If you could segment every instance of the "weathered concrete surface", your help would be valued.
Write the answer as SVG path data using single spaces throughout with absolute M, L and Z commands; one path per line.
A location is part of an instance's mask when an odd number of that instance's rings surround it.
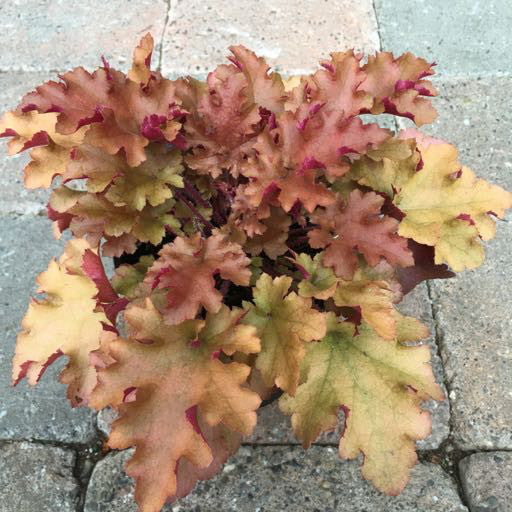
M 509 252 L 512 242 L 512 223 L 501 222 L 498 228 L 498 238 L 487 245 L 486 263 L 477 270 L 463 274 L 452 280 L 431 282 L 433 301 L 441 334 L 441 348 L 452 406 L 453 438 L 460 449 L 512 449 L 512 317 L 510 313 L 512 294 L 510 279 L 512 272 L 512 259 Z
M 167 0 L 139 0 L 135 1 L 113 0 L 107 2 L 96 0 L 83 1 L 79 0 L 11 0 L 0 4 L 0 46 L 3 50 L 0 55 L 0 70 L 21 70 L 25 71 L 54 70 L 66 71 L 77 66 L 96 69 L 101 63 L 100 58 L 101 54 L 115 67 L 125 67 L 131 60 L 133 48 L 145 33 L 150 31 L 158 44 L 161 40 L 167 12 Z
M 58 447 L 46 446 L 24 442 L 0 445 L 0 512 L 75 512 L 79 488 L 73 474 L 75 455 L 73 451 Z
M 65 363 L 64 358 L 50 367 L 37 386 L 33 390 L 23 381 L 14 389 L 10 386 L 11 366 L 16 336 L 30 296 L 34 292 L 36 275 L 46 269 L 50 258 L 60 255 L 64 243 L 52 239 L 50 222 L 41 217 L 33 216 L 12 217 L 0 216 L 0 330 L 2 334 L 2 346 L 0 350 L 0 439 L 31 439 L 57 441 L 72 443 L 86 443 L 95 439 L 94 414 L 85 408 L 72 409 L 66 399 L 64 386 L 58 382 L 59 369 Z
M 512 508 L 512 452 L 486 452 L 474 454 L 463 459 L 459 462 L 460 475 L 467 502 L 472 512 L 510 512 Z
M 314 2 L 305 2 L 301 0 L 262 0 L 258 2 L 221 0 L 177 0 L 171 3 L 170 19 L 164 35 L 162 61 L 163 74 L 188 74 L 203 76 L 217 65 L 226 61 L 230 45 L 243 44 L 265 58 L 277 71 L 289 74 L 301 74 L 316 69 L 319 60 L 328 57 L 329 52 L 346 50 L 354 47 L 369 53 L 376 50 L 379 44 L 376 22 L 371 0 L 346 0 Z
M 300 447 L 243 447 L 224 467 L 221 473 L 210 481 L 199 483 L 191 495 L 177 503 L 172 510 L 183 512 L 201 510 L 234 512 L 318 510 L 324 512 L 394 512 L 446 512 L 467 510 L 461 503 L 451 479 L 440 467 L 428 463 L 416 465 L 409 485 L 399 497 L 391 497 L 381 494 L 361 479 L 357 462 L 342 462 L 334 448 L 316 446 L 305 452 Z M 118 512 L 136 512 L 137 508 L 133 502 L 133 486 L 128 478 L 122 475 L 122 467 L 130 452 L 122 452 L 109 455 L 95 467 L 87 493 L 84 512 L 102 512 L 109 509 Z
M 392 51 L 398 54 L 409 51 L 428 60 L 437 62 L 439 71 L 444 74 L 483 73 L 511 73 L 510 43 L 510 27 L 512 23 L 512 3 L 508 0 L 490 0 L 484 1 L 452 0 L 448 2 L 444 0 L 376 0 L 375 4 L 382 49 Z
M 510 251 L 512 240 L 512 225 L 508 222 L 498 222 L 497 237 L 487 244 L 486 262 L 481 268 L 458 275 L 455 279 L 431 282 L 432 295 L 442 337 L 441 351 L 451 395 L 454 440 L 461 449 L 497 449 L 512 448 L 512 393 L 512 318 L 510 314 L 512 266 Z M 507 106 L 510 100 L 507 90 L 512 86 L 512 78 L 443 79 L 438 81 L 439 97 L 434 100 L 440 118 L 430 127 L 423 127 L 423 131 L 453 143 L 459 148 L 461 162 L 470 167 L 481 177 L 512 190 L 512 143 L 510 139 L 512 128 L 512 111 Z M 410 123 L 400 120 L 400 126 L 410 126 Z
M 27 213 L 36 214 L 43 210 L 49 194 L 47 190 L 26 190 L 23 185 L 23 169 L 30 160 L 28 152 L 13 156 L 7 156 L 7 139 L 0 139 L 0 214 L 10 213 L 21 214 Z M 38 85 L 57 76 L 53 73 L 45 72 L 29 73 L 15 72 L 13 73 L 0 73 L 0 119 L 5 112 L 15 108 L 23 95 L 32 90 Z M 0 5 L 0 13 L 2 8 Z

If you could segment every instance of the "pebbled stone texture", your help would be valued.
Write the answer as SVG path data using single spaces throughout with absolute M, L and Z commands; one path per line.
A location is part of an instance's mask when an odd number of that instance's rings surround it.
M 467 502 L 472 512 L 510 512 L 512 508 L 512 452 L 486 452 L 471 455 L 461 460 L 459 464 L 460 475 Z
M 510 252 L 512 241 L 512 224 L 508 222 L 499 222 L 497 239 L 487 245 L 487 259 L 482 267 L 451 280 L 431 283 L 433 300 L 442 338 L 441 347 L 452 407 L 453 439 L 460 449 L 512 449 L 512 443 L 512 370 L 512 319 L 509 308 L 512 300 L 512 292 L 509 286 L 512 267 Z
M 366 52 L 374 52 L 379 46 L 377 26 L 371 0 L 348 0 L 309 2 L 298 0 L 262 0 L 258 2 L 219 0 L 176 0 L 171 6 L 169 23 L 165 31 L 163 42 L 162 67 L 164 74 L 190 74 L 203 77 L 218 64 L 227 62 L 225 57 L 229 54 L 229 45 L 243 44 L 267 60 L 277 71 L 292 75 L 310 72 L 317 67 L 319 60 L 328 57 L 329 52 L 346 50 L 353 47 Z
M 35 277 L 46 268 L 50 259 L 60 255 L 64 242 L 52 239 L 50 222 L 40 216 L 24 216 L 16 218 L 0 215 L 0 329 L 2 333 L 2 345 L 0 351 L 0 439 L 31 439 L 72 443 L 88 443 L 96 437 L 93 412 L 84 408 L 72 409 L 66 399 L 64 386 L 58 382 L 59 371 L 65 363 L 64 358 L 50 367 L 36 387 L 31 389 L 24 380 L 15 388 L 11 388 L 11 361 L 13 356 L 16 336 L 27 307 L 30 295 L 35 291 Z
M 209 511 L 219 510 L 230 512 L 319 510 L 327 512 L 399 512 L 451 512 L 468 510 L 461 503 L 451 478 L 438 466 L 427 463 L 418 464 L 413 471 L 411 481 L 402 494 L 397 497 L 384 496 L 361 479 L 357 462 L 344 462 L 339 459 L 335 448 L 314 446 L 305 453 L 300 447 L 242 447 L 213 480 L 199 483 L 195 490 L 172 508 L 174 512 Z M 133 502 L 133 486 L 128 478 L 122 475 L 122 466 L 129 456 L 129 451 L 109 455 L 95 467 L 87 493 L 84 512 L 102 512 L 109 509 L 118 512 L 136 512 L 137 508 Z M 164 511 L 172 510 L 169 505 Z
M 112 0 L 107 2 L 95 0 L 11 0 L 0 4 L 0 45 L 4 50 L 0 55 L 0 69 L 29 71 L 48 70 L 66 71 L 77 66 L 83 66 L 90 69 L 98 67 L 101 63 L 100 58 L 103 54 L 113 67 L 125 67 L 130 63 L 134 46 L 145 33 L 151 32 L 157 44 L 161 41 L 167 12 L 167 0 Z M 158 60 L 159 47 L 155 49 L 154 60 Z
M 382 49 L 394 52 L 398 55 L 409 50 L 419 56 L 438 63 L 438 70 L 443 74 L 453 74 L 510 73 L 511 66 L 510 51 L 510 27 L 512 23 L 512 5 L 509 0 L 494 0 L 482 1 L 452 0 L 448 2 L 444 0 L 376 0 L 375 4 Z
M 75 460 L 75 455 L 73 451 L 59 447 L 47 446 L 23 442 L 0 445 L 0 512 L 75 512 L 78 499 L 79 487 L 73 475 Z

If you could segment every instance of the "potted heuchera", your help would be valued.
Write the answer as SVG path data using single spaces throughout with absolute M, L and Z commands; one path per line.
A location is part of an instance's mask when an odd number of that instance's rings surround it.
M 383 51 L 364 60 L 352 51 L 333 54 L 314 74 L 286 81 L 268 69 L 266 62 L 241 46 L 231 47 L 231 63 L 218 66 L 204 82 L 189 78 L 168 80 L 150 68 L 153 39 L 147 34 L 136 49 L 128 76 L 104 63 L 92 74 L 79 67 L 25 95 L 18 108 L 1 119 L 0 134 L 10 138 L 10 154 L 31 149 L 31 161 L 24 171 L 27 188 L 54 187 L 47 209 L 57 235 L 68 228 L 74 237 L 37 280 L 43 299 L 33 300 L 22 323 L 13 363 L 13 383 L 25 378 L 34 385 L 52 362 L 64 355 L 69 362 L 60 376 L 73 406 L 113 407 L 118 414 L 107 445 L 114 449 L 136 448 L 126 470 L 136 481 L 136 498 L 142 512 L 154 512 L 191 491 L 197 481 L 212 477 L 255 427 L 259 404 L 280 393 L 279 404 L 306 449 L 322 432 L 335 429 L 342 409 L 345 425 L 338 450 L 342 459 L 364 455 L 362 474 L 384 493 L 397 494 L 403 489 L 416 462 L 415 441 L 430 434 L 431 421 L 421 402 L 444 397 L 431 372 L 428 347 L 417 342 L 427 336 L 426 326 L 397 312 L 396 305 L 420 280 L 451 277 L 453 272 L 478 267 L 485 257 L 482 242 L 495 236 L 495 222 L 512 204 L 512 194 L 476 178 L 472 171 L 459 163 L 455 147 L 411 129 L 397 133 L 361 119 L 362 114 L 405 116 L 421 126 L 437 117 L 429 98 L 437 93 L 426 77 L 433 74 L 431 64 L 408 53 L 397 58 Z M 117 269 L 109 279 L 100 257 L 116 257 Z

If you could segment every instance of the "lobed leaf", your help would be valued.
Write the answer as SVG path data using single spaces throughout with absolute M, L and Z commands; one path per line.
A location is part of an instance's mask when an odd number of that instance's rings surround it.
M 295 397 L 284 395 L 279 403 L 284 412 L 291 415 L 294 432 L 306 448 L 323 432 L 336 428 L 339 408 L 345 411 L 345 428 L 339 446 L 340 457 L 355 458 L 363 453 L 362 475 L 385 493 L 397 495 L 407 483 L 411 467 L 416 463 L 415 441 L 428 436 L 431 428 L 430 414 L 420 408 L 421 401 L 431 397 L 441 401 L 443 393 L 435 382 L 429 363 L 430 356 L 428 346 L 407 346 L 402 343 L 426 336 L 426 330 L 417 320 L 396 314 L 398 338 L 391 342 L 384 342 L 370 327 L 363 325 L 358 336 L 354 336 L 353 325 L 337 321 L 333 314 L 328 315 L 326 336 L 318 343 L 308 345 L 301 371 L 303 376 Z
M 298 291 L 300 296 L 307 298 L 314 298 L 322 300 L 326 300 L 334 295 L 337 287 L 338 280 L 331 268 L 322 266 L 323 253 L 319 253 L 312 258 L 306 254 L 297 255 L 293 261 L 301 272 L 304 278 L 298 285 Z
M 364 193 L 358 190 L 353 190 L 350 194 L 346 204 L 340 201 L 336 204 L 329 207 L 325 211 L 319 211 L 312 215 L 312 220 L 320 227 L 309 232 L 309 242 L 312 248 L 325 248 L 323 260 L 323 264 L 333 268 L 336 274 L 344 279 L 350 280 L 358 267 L 357 253 L 362 253 L 369 265 L 376 266 L 384 257 L 390 264 L 406 267 L 413 264 L 413 258 L 407 246 L 407 241 L 396 233 L 398 225 L 396 220 L 380 213 L 384 201 L 382 197 L 372 192 Z
M 116 362 L 100 372 L 99 384 L 95 390 L 91 402 L 94 407 L 101 408 L 110 405 L 118 409 L 119 417 L 112 426 L 109 444 L 112 448 L 121 449 L 136 446 L 136 453 L 126 466 L 127 473 L 136 479 L 136 498 L 142 512 L 159 511 L 167 499 L 181 492 L 177 480 L 180 466 L 191 464 L 205 470 L 214 462 L 212 450 L 197 421 L 198 412 L 209 427 L 221 426 L 249 436 L 256 422 L 256 410 L 260 402 L 258 395 L 243 386 L 251 368 L 241 363 L 223 363 L 219 356 L 220 352 L 230 355 L 237 351 L 244 353 L 258 352 L 260 344 L 253 327 L 238 324 L 242 312 L 222 307 L 216 314 L 208 313 L 205 320 L 190 320 L 170 328 L 148 298 L 142 306 L 133 305 L 124 313 L 130 338 L 112 342 L 110 352 Z M 135 390 L 135 401 L 125 402 L 126 390 Z
M 334 301 L 337 306 L 347 306 L 359 309 L 362 319 L 375 330 L 376 333 L 383 338 L 389 340 L 396 338 L 396 329 L 395 310 L 393 304 L 394 294 L 389 285 L 386 281 L 375 281 L 363 279 L 355 279 L 352 281 L 346 281 L 340 280 L 333 295 Z
M 158 76 L 146 86 L 126 78 L 124 74 L 107 67 L 101 68 L 91 73 L 80 67 L 60 76 L 62 82 L 49 81 L 24 97 L 19 107 L 21 112 L 36 111 L 40 113 L 58 112 L 57 122 L 55 128 L 58 133 L 65 135 L 73 134 L 83 126 L 89 126 L 84 139 L 86 143 L 101 149 L 112 155 L 123 149 L 129 166 L 137 166 L 146 159 L 145 148 L 151 140 L 164 140 L 174 142 L 181 124 L 174 119 L 182 115 L 180 110 L 172 107 L 177 105 L 174 83 Z
M 384 112 L 406 117 L 414 121 L 417 125 L 421 125 L 434 122 L 437 114 L 430 101 L 422 96 L 431 97 L 437 94 L 430 81 L 423 79 L 434 73 L 432 69 L 433 64 L 415 56 L 408 52 L 395 59 L 391 52 L 377 52 L 374 56 L 370 55 L 367 63 L 362 68 L 366 77 L 359 89 L 368 93 L 373 97 L 372 114 L 379 114 Z
M 275 384 L 293 396 L 297 387 L 299 376 L 299 366 L 304 354 L 304 343 L 320 339 L 325 335 L 325 316 L 311 307 L 311 300 L 300 297 L 293 292 L 288 293 L 292 280 L 285 276 L 278 277 L 273 280 L 269 275 L 264 273 L 258 280 L 253 291 L 254 305 L 247 303 L 243 306 L 249 311 L 243 319 L 244 323 L 255 326 L 261 341 L 261 350 L 256 359 L 255 367 L 261 372 L 264 382 L 269 388 Z
M 199 234 L 187 238 L 177 237 L 173 243 L 167 245 L 160 251 L 158 259 L 148 271 L 145 281 L 152 289 L 165 290 L 166 300 L 162 308 L 164 318 L 167 323 L 174 325 L 196 317 L 201 306 L 205 307 L 207 311 L 214 313 L 220 309 L 222 302 L 222 295 L 215 287 L 214 275 L 218 273 L 222 278 L 243 286 L 248 286 L 251 275 L 249 268 L 250 261 L 237 243 L 228 241 L 227 237 L 219 233 L 204 240 Z
M 36 385 L 48 366 L 63 355 L 68 357 L 68 363 L 61 375 L 61 381 L 68 385 L 68 397 L 73 405 L 81 405 L 87 401 L 96 383 L 96 371 L 90 360 L 91 353 L 100 349 L 102 344 L 111 341 L 112 333 L 107 329 L 110 324 L 105 311 L 97 300 L 102 291 L 97 282 L 87 274 L 84 268 L 84 254 L 90 249 L 84 240 L 71 240 L 67 245 L 59 261 L 52 260 L 47 269 L 37 277 L 38 293 L 46 294 L 45 298 L 31 301 L 27 312 L 22 321 L 22 331 L 19 333 L 13 363 L 12 379 L 15 386 L 25 376 L 31 385 Z M 115 301 L 116 297 L 108 296 L 110 302 Z
M 361 185 L 369 187 L 375 191 L 383 193 L 392 198 L 415 173 L 420 161 L 420 156 L 415 147 L 415 141 L 410 139 L 404 140 L 392 137 L 374 149 L 368 150 L 366 154 L 354 162 L 347 177 L 356 181 Z
M 468 168 L 460 165 L 457 159 L 457 150 L 449 144 L 431 144 L 427 146 L 420 146 L 423 167 L 408 180 L 393 202 L 405 215 L 400 224 L 398 232 L 401 236 L 411 238 L 417 242 L 435 247 L 435 264 L 447 263 L 454 271 L 461 271 L 467 268 L 475 268 L 483 262 L 484 250 L 478 239 L 490 240 L 495 234 L 495 223 L 489 214 L 502 218 L 506 209 L 512 207 L 512 194 L 495 185 L 491 185 L 483 180 L 477 180 L 473 172 Z

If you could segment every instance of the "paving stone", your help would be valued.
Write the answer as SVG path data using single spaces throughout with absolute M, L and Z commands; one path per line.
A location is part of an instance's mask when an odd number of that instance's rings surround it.
M 0 445 L 0 512 L 56 512 L 75 512 L 78 498 L 79 487 L 73 475 L 75 460 L 75 455 L 73 451 L 58 447 L 46 446 L 24 442 Z
M 78 0 L 12 0 L 0 3 L 0 45 L 4 50 L 0 56 L 0 69 L 31 71 L 40 70 L 58 70 L 65 71 L 77 66 L 92 68 L 99 67 L 101 54 L 115 67 L 125 68 L 130 62 L 134 46 L 145 33 L 151 32 L 156 41 L 160 43 L 167 13 L 167 0 L 112 0 L 107 2 L 99 0 L 89 0 L 85 2 Z
M 418 464 L 413 471 L 410 484 L 399 497 L 391 497 L 380 494 L 361 478 L 356 461 L 347 462 L 340 460 L 335 449 L 330 447 L 312 447 L 306 453 L 299 447 L 242 447 L 213 480 L 199 483 L 194 492 L 172 507 L 168 506 L 163 510 L 179 512 L 220 510 L 241 512 L 315 510 L 345 512 L 379 512 L 383 511 L 422 512 L 443 512 L 467 510 L 461 503 L 451 478 L 438 466 L 427 463 Z M 137 508 L 133 502 L 133 486 L 130 479 L 123 474 L 122 469 L 131 452 L 122 452 L 109 455 L 96 465 L 88 488 L 84 512 L 98 512 L 108 510 L 119 512 L 136 512 Z
M 0 216 L 0 329 L 3 334 L 0 352 L 0 439 L 31 439 L 77 443 L 87 443 L 96 437 L 95 422 L 95 414 L 84 408 L 71 409 L 65 395 L 65 387 L 58 382 L 58 374 L 65 362 L 63 358 L 50 367 L 36 387 L 31 389 L 24 380 L 14 389 L 10 386 L 11 365 L 16 336 L 23 316 L 26 310 L 30 294 L 35 291 L 35 276 L 46 268 L 49 260 L 61 253 L 63 242 L 53 240 L 49 221 L 39 216 L 26 216 L 16 217 Z
M 30 160 L 28 152 L 9 157 L 7 153 L 7 139 L 0 139 L 0 214 L 10 213 L 21 214 L 36 214 L 43 211 L 49 195 L 48 190 L 26 190 L 23 185 L 23 169 Z M 0 117 L 6 112 L 15 108 L 23 95 L 32 90 L 36 86 L 50 79 L 56 78 L 55 73 L 45 72 L 25 72 L 0 73 Z M 2 7 L 0 5 L 0 14 Z
M 512 508 L 512 453 L 498 451 L 473 454 L 461 460 L 459 464 L 460 474 L 464 493 L 471 512 L 510 512 Z
M 512 224 L 508 222 L 499 222 L 497 239 L 487 245 L 486 263 L 478 269 L 445 281 L 432 282 L 433 303 L 439 323 L 441 338 L 441 351 L 445 367 L 452 408 L 453 434 L 455 443 L 462 449 L 512 449 L 512 370 L 512 317 L 509 312 L 512 299 L 510 280 L 512 273 L 512 259 L 509 254 L 512 241 Z
M 512 448 L 512 432 L 509 427 L 512 422 L 512 373 L 511 369 L 512 347 L 510 305 L 512 297 L 511 287 L 512 263 L 510 248 L 512 241 L 512 224 L 499 220 L 496 239 L 488 243 L 486 263 L 479 269 L 464 273 L 451 280 L 431 282 L 432 294 L 443 339 L 441 349 L 451 393 L 454 439 L 461 448 L 469 449 L 490 448 L 497 449 Z M 472 168 L 478 175 L 512 191 L 512 145 L 509 135 L 512 130 L 512 117 L 507 90 L 512 86 L 512 77 L 471 79 L 442 79 L 437 82 L 441 93 L 435 101 L 439 114 L 438 120 L 431 126 L 422 127 L 423 131 L 452 142 L 460 149 L 460 161 Z M 410 126 L 409 122 L 399 119 L 399 126 Z
M 229 45 L 243 44 L 265 58 L 276 70 L 289 74 L 302 74 L 315 69 L 319 60 L 327 57 L 330 52 L 342 51 L 353 47 L 370 53 L 378 48 L 379 42 L 375 17 L 371 0 L 327 0 L 316 2 L 305 2 L 301 0 L 262 0 L 258 2 L 247 0 L 234 2 L 229 0 L 176 0 L 171 7 L 169 23 L 164 34 L 162 68 L 165 75 L 190 74 L 202 77 L 216 65 L 225 61 Z
M 493 0 L 468 2 L 467 0 L 398 0 L 376 0 L 375 5 L 381 39 L 381 45 L 384 50 L 390 50 L 398 54 L 409 51 L 428 60 L 438 62 L 438 70 L 444 74 L 453 74 L 470 73 L 475 74 L 500 72 L 510 73 L 512 61 L 510 55 L 510 27 L 512 23 L 512 3 L 508 0 Z
M 252 435 L 245 439 L 245 443 L 264 444 L 301 444 L 295 437 L 291 427 L 290 418 L 281 412 L 277 402 L 275 402 L 259 409 L 258 414 L 258 423 Z M 433 367 L 436 378 L 446 392 L 443 382 L 444 378 L 442 366 L 433 334 L 434 330 L 430 301 L 426 284 L 422 283 L 406 296 L 398 308 L 405 314 L 411 315 L 421 320 L 429 327 L 431 335 L 427 341 L 431 350 Z M 450 412 L 448 400 L 440 402 L 431 401 L 424 403 L 424 408 L 430 411 L 432 415 L 432 434 L 426 439 L 418 442 L 418 450 L 437 449 L 449 434 L 449 428 Z M 319 437 L 315 444 L 326 445 L 338 445 L 344 422 L 343 415 L 341 411 L 339 425 L 333 432 L 328 432 Z M 108 408 L 98 412 L 98 428 L 105 436 L 109 435 L 110 425 L 115 418 L 115 413 Z
M 420 130 L 455 144 L 459 150 L 461 162 L 470 167 L 480 176 L 512 191 L 512 144 L 510 136 L 512 129 L 512 112 L 509 92 L 512 87 L 512 77 L 504 77 L 484 78 L 434 78 L 433 82 L 439 90 L 439 95 L 432 100 L 439 114 L 437 120 L 431 125 L 424 125 Z M 399 117 L 398 122 L 401 128 L 414 125 L 409 121 Z

